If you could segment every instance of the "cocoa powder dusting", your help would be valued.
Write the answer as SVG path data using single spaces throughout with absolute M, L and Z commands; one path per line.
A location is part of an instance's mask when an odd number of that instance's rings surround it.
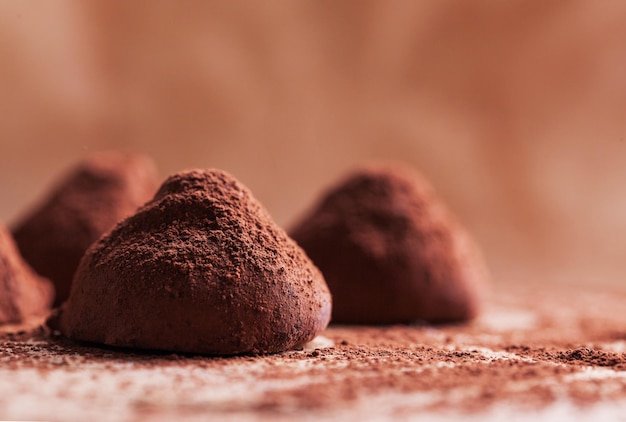
M 486 284 L 486 269 L 476 245 L 462 227 L 455 221 L 423 177 L 407 168 L 383 165 L 365 167 L 354 172 L 326 192 L 318 204 L 289 233 L 307 253 L 324 274 L 333 296 L 333 323 L 377 324 L 404 323 L 419 320 L 434 322 L 459 321 L 473 318 L 479 311 Z
M 32 316 L 42 315 L 48 311 L 52 301 L 54 292 L 51 284 L 48 280 L 38 276 L 21 257 L 11 236 L 2 224 L 0 224 L 0 324 L 19 323 Z
M 492 302 L 479 317 L 469 324 L 371 327 L 357 326 L 333 326 L 303 349 L 273 355 L 218 358 L 180 354 L 130 352 L 73 342 L 40 329 L 18 333 L 0 334 L 0 410 L 0 417 L 11 419 L 83 419 L 105 414 L 112 419 L 189 420 L 223 419 L 262 420 L 326 419 L 367 420 L 413 419 L 454 420 L 472 415 L 475 420 L 563 420 L 580 419 L 597 420 L 623 414 L 626 395 L 626 315 L 622 312 L 625 292 L 603 292 L 529 283 L 525 286 L 497 285 Z M 34 406 L 10 406 L 18 400 Z
M 304 253 L 273 221 L 269 215 L 246 188 L 224 171 L 184 171 L 168 178 L 151 201 L 99 240 L 84 256 L 77 271 L 72 291 L 59 320 L 60 329 L 68 338 L 124 347 L 223 355 L 227 354 L 280 352 L 305 343 L 326 327 L 330 317 L 330 295 L 323 278 Z
M 74 273 L 82 256 L 89 246 L 119 221 L 131 214 L 154 194 L 158 186 L 158 180 L 155 166 L 149 158 L 143 155 L 115 153 L 111 152 L 95 154 L 78 163 L 72 168 L 54 185 L 49 194 L 14 226 L 13 233 L 23 258 L 40 274 L 53 281 L 56 292 L 54 305 L 59 305 L 68 297 Z

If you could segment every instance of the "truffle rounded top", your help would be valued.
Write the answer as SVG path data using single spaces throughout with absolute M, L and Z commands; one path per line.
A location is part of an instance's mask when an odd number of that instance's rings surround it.
M 22 259 L 10 235 L 4 226 L 0 224 L 0 324 L 11 323 L 19 323 L 31 316 L 40 316 L 47 312 L 52 302 L 54 291 L 50 282 L 46 279 L 39 277 Z
M 60 304 L 68 297 L 74 273 L 82 256 L 88 247 L 120 220 L 130 215 L 153 195 L 159 185 L 156 170 L 152 160 L 143 155 L 108 152 L 94 154 L 81 161 L 67 171 L 65 175 L 55 184 L 46 197 L 15 225 L 13 232 L 19 248 L 23 256 L 38 273 L 51 279 L 55 285 L 56 293 L 55 304 Z
M 479 309 L 485 289 L 486 268 L 475 243 L 449 212 L 424 177 L 406 166 L 394 164 L 364 166 L 354 171 L 326 192 L 312 210 L 294 226 L 291 235 L 303 248 L 323 273 L 333 295 L 333 321 L 343 323 L 406 323 L 418 320 L 437 322 L 466 320 L 475 316 Z
M 330 296 L 323 277 L 301 249 L 273 221 L 267 212 L 244 186 L 227 173 L 217 170 L 192 170 L 173 175 L 165 181 L 153 199 L 103 237 L 87 252 L 78 269 L 71 294 L 60 320 L 60 328 L 68 337 L 118 346 L 212 354 L 265 353 L 287 350 L 311 339 L 326 326 L 330 317 Z

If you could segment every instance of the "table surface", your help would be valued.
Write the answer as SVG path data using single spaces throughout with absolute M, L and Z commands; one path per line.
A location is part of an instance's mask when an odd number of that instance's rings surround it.
M 74 343 L 50 334 L 31 321 L 24 326 L 6 326 L 0 329 L 0 419 L 63 420 L 205 420 L 209 417 L 242 420 L 342 419 L 355 420 L 421 419 L 456 420 L 460 417 L 471 420 L 564 420 L 598 418 L 626 421 L 626 292 L 567 285 L 496 285 L 487 309 L 477 320 L 465 325 L 432 326 L 424 325 L 378 327 L 332 326 L 303 349 L 270 356 L 245 356 L 225 358 L 130 351 Z

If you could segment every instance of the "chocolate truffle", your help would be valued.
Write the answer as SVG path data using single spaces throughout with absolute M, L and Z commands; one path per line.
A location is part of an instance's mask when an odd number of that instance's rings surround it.
M 135 212 L 137 208 L 149 200 L 159 186 L 155 166 L 150 159 L 142 155 L 113 153 L 100 153 L 89 157 L 72 168 L 57 183 L 45 199 L 40 203 L 17 224 L 13 230 L 15 239 L 23 257 L 39 274 L 52 280 L 56 290 L 55 305 L 60 304 L 68 297 L 74 273 L 82 256 L 90 245 L 119 221 Z
M 485 286 L 486 270 L 477 248 L 465 230 L 455 221 L 423 177 L 411 170 L 401 166 L 379 165 L 365 167 L 355 171 L 327 192 L 316 206 L 296 225 L 290 233 L 323 273 L 333 296 L 333 322 L 357 324 L 378 324 L 409 323 L 414 321 L 443 322 L 463 321 L 474 317 L 478 311 Z
M 75 276 L 71 294 L 58 320 L 60 330 L 69 338 L 124 347 L 219 355 L 281 352 L 307 342 L 328 325 L 331 311 L 331 298 L 323 277 L 301 249 L 273 221 L 267 212 L 244 186 L 227 173 L 217 170 L 196 170 L 175 174 L 166 180 L 154 198 L 134 215 L 123 221 L 91 247 L 82 259 Z
M 42 278 L 35 273 L 21 257 L 13 240 L 4 226 L 0 224 L 0 324 L 23 322 L 27 317 L 42 315 L 48 311 L 53 299 L 54 291 L 51 283 L 46 279 Z

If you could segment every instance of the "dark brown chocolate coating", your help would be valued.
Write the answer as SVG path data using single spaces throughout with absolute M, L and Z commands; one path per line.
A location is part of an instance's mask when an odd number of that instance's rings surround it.
M 307 342 L 328 325 L 331 311 L 331 298 L 323 277 L 301 249 L 276 224 L 248 190 L 227 173 L 217 170 L 181 172 L 167 179 L 153 200 L 94 244 L 83 258 L 77 271 L 71 294 L 59 319 L 60 330 L 69 338 L 116 346 L 218 355 L 280 352 Z
M 137 208 L 149 200 L 157 189 L 159 182 L 154 164 L 150 159 L 141 155 L 114 153 L 100 153 L 87 158 L 68 171 L 62 179 L 54 186 L 49 195 L 16 225 L 13 231 L 15 239 L 23 257 L 39 274 L 52 280 L 56 291 L 55 304 L 59 305 L 68 297 L 73 276 L 82 256 L 90 245 L 119 221 L 135 212 Z
M 472 240 L 453 218 L 422 176 L 406 168 L 387 165 L 365 167 L 351 174 L 327 192 L 320 201 L 291 231 L 291 235 L 306 252 L 323 273 L 333 296 L 333 323 L 374 324 L 408 323 L 418 320 L 433 322 L 447 322 L 468 320 L 477 314 L 485 288 L 486 270 L 480 254 Z
M 50 281 L 37 275 L 20 256 L 16 246 L 9 232 L 0 223 L 0 324 L 13 323 L 19 323 L 31 316 L 43 315 L 49 310 L 54 294 L 54 290 Z

